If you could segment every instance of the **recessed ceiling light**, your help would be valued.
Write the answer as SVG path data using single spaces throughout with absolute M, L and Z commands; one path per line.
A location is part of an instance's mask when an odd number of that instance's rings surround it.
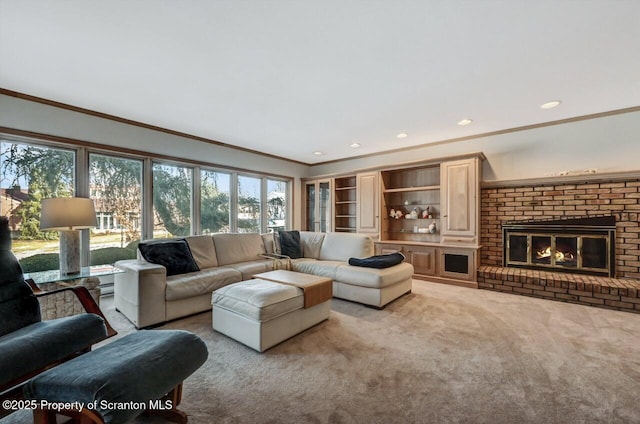
M 408 134 L 406 133 L 398 133 L 396 136 L 396 138 L 401 139 L 408 137 Z
M 319 151 L 314 151 L 313 154 L 316 155 L 323 155 L 323 152 Z
M 560 105 L 562 101 L 556 100 L 555 101 L 551 101 L 543 104 L 539 107 L 542 109 L 549 109 L 554 108 Z
M 349 147 L 354 148 L 358 148 L 362 145 L 359 143 L 355 142 L 349 145 L 351 146 Z
M 456 124 L 460 126 L 465 126 L 470 124 L 474 121 L 472 119 L 466 118 L 461 120 Z

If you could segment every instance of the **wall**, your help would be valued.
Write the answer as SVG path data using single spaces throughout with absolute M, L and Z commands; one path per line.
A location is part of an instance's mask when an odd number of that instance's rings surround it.
M 311 166 L 310 174 L 314 176 L 336 173 L 354 172 L 360 169 L 364 169 L 475 152 L 483 152 L 487 159 L 483 164 L 483 181 L 501 181 L 544 177 L 564 171 L 582 171 L 588 169 L 596 169 L 601 173 L 635 170 L 640 169 L 637 159 L 640 155 L 640 110 L 615 115 L 583 120 L 455 142 L 435 144 L 412 149 L 407 149 L 379 155 Z
M 201 161 L 225 167 L 233 167 L 257 172 L 294 178 L 294 215 L 293 228 L 300 228 L 301 219 L 300 178 L 308 174 L 308 166 L 288 161 L 203 142 L 89 115 L 5 95 L 0 95 L 0 126 L 21 130 L 74 139 L 118 147 L 171 156 L 183 159 Z

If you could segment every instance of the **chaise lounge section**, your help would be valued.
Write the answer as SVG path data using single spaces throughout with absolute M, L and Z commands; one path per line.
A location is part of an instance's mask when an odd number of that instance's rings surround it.
M 211 309 L 211 295 L 216 289 L 251 278 L 256 274 L 273 270 L 284 262 L 263 256 L 280 252 L 273 234 L 257 234 L 253 233 L 231 234 L 219 234 L 194 236 L 163 241 L 169 243 L 186 244 L 194 263 L 193 272 L 173 273 L 171 267 L 149 262 L 143 259 L 120 261 L 116 264 L 126 272 L 115 275 L 114 301 L 116 309 L 122 313 L 138 328 L 153 326 L 175 319 Z M 350 258 L 364 258 L 373 255 L 373 242 L 369 236 L 360 234 L 305 232 L 299 232 L 303 257 L 290 260 L 291 270 L 333 279 L 334 297 L 357 302 L 380 308 L 402 295 L 411 291 L 412 265 L 403 263 L 384 269 L 377 269 L 352 266 L 347 263 Z

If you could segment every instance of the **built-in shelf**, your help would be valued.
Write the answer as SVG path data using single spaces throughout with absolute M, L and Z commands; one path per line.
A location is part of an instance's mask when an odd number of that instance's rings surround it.
M 334 178 L 334 227 L 336 232 L 356 232 L 356 227 L 357 221 L 356 217 L 357 209 L 357 200 L 356 175 L 350 175 L 348 176 Z
M 431 185 L 429 186 L 418 186 L 412 187 L 394 188 L 386 189 L 382 192 L 385 193 L 392 193 L 411 192 L 428 191 L 435 190 L 439 190 L 441 186 L 437 185 Z

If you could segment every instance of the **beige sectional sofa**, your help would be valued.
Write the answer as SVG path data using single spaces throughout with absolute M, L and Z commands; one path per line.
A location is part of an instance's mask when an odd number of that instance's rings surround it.
M 122 313 L 138 328 L 156 325 L 171 320 L 211 309 L 211 295 L 214 290 L 235 282 L 251 279 L 253 275 L 271 270 L 283 263 L 260 256 L 278 252 L 273 235 L 248 233 L 238 234 L 218 234 L 184 237 L 200 271 L 168 276 L 164 266 L 150 263 L 142 259 L 119 261 L 115 264 L 126 272 L 115 275 L 114 300 L 116 309 Z M 352 257 L 362 258 L 373 255 L 373 242 L 369 236 L 357 234 L 337 233 L 300 232 L 303 258 L 290 260 L 293 271 L 328 277 L 333 280 L 333 297 L 359 302 L 379 308 L 411 290 L 412 265 L 404 263 L 385 269 L 377 269 L 352 266 L 346 262 Z

